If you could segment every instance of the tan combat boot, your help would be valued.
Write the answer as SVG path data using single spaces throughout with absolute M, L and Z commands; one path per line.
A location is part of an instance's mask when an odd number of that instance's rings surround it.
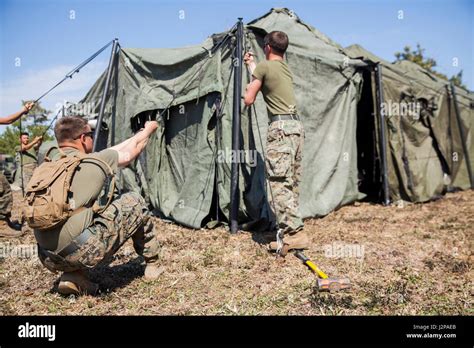
M 87 294 L 92 295 L 96 294 L 99 289 L 98 284 L 92 282 L 88 278 L 84 272 L 80 270 L 72 272 L 66 272 L 61 276 L 60 281 L 58 287 L 58 292 L 64 295 L 74 295 Z
M 6 220 L 0 220 L 0 237 L 7 238 L 15 238 L 20 237 L 23 233 L 21 230 L 19 231 L 12 228 L 11 228 Z
M 288 251 L 298 249 L 300 250 L 309 248 L 309 239 L 307 235 L 307 234 L 302 231 L 301 231 L 294 234 L 286 236 L 284 236 L 283 241 L 284 245 L 286 245 L 285 250 Z M 270 243 L 269 248 L 270 251 L 276 251 L 278 246 L 276 241 L 274 241 Z
M 161 267 L 156 263 L 147 263 L 145 268 L 144 275 L 145 280 L 155 280 L 163 273 L 164 269 L 165 268 Z

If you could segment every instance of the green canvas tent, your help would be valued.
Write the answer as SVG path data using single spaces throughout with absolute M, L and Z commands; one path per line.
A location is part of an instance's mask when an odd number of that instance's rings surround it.
M 242 229 L 268 229 L 275 219 L 270 209 L 264 169 L 264 151 L 268 120 L 265 104 L 259 94 L 254 107 L 246 108 L 238 101 L 250 77 L 245 68 L 240 72 L 242 53 L 249 50 L 255 53 L 258 61 L 264 59 L 262 46 L 265 34 L 273 30 L 282 30 L 288 34 L 290 42 L 286 58 L 294 77 L 297 108 L 306 131 L 303 161 L 300 206 L 303 218 L 323 216 L 343 205 L 365 198 L 376 201 L 402 200 L 421 202 L 438 197 L 446 191 L 473 187 L 470 178 L 467 157 L 473 150 L 473 94 L 457 87 L 450 88 L 449 84 L 410 62 L 388 63 L 357 45 L 344 49 L 314 28 L 304 23 L 289 9 L 274 9 L 242 27 L 238 24 L 226 32 L 211 36 L 200 45 L 170 49 L 140 48 L 120 48 L 113 53 L 110 67 L 93 86 L 81 103 L 91 116 L 100 114 L 100 103 L 104 103 L 103 120 L 107 126 L 108 145 L 120 142 L 135 133 L 150 119 L 157 119 L 161 126 L 137 162 L 118 173 L 121 190 L 132 190 L 142 193 L 160 216 L 194 228 L 213 225 L 215 221 L 228 222 L 232 204 L 231 193 L 233 186 L 237 191 L 237 219 Z M 234 176 L 232 163 L 238 161 L 238 176 Z
M 360 58 L 372 64 L 380 64 L 381 68 L 385 113 L 388 183 L 390 199 L 394 201 L 401 199 L 414 202 L 422 202 L 438 197 L 446 191 L 473 187 L 469 177 L 468 162 L 466 158 L 470 158 L 470 168 L 473 168 L 473 157 L 468 155 L 473 153 L 474 138 L 474 97 L 473 93 L 457 87 L 451 88 L 448 81 L 439 78 L 412 62 L 403 61 L 392 64 L 376 56 L 357 44 L 344 49 L 346 53 L 353 58 Z M 375 105 L 370 105 L 375 98 L 375 74 L 367 71 L 364 75 L 364 91 L 360 101 L 364 106 L 359 111 L 359 119 L 368 124 L 375 123 L 375 128 L 380 129 L 380 122 L 369 115 L 375 111 Z M 359 158 L 359 166 L 371 170 L 374 166 L 370 160 Z M 379 138 L 374 143 L 375 152 L 380 155 L 381 149 Z M 359 126 L 358 135 L 367 140 L 363 128 Z M 368 144 L 361 144 L 362 148 Z
M 236 52 L 239 38 L 236 30 L 211 36 L 200 45 L 173 49 L 137 48 L 124 48 L 116 51 L 111 69 L 110 87 L 105 96 L 104 120 L 110 130 L 108 136 L 109 144 L 121 142 L 141 128 L 146 120 L 157 118 L 161 126 L 136 165 L 121 171 L 118 178 L 122 188 L 142 192 L 159 215 L 194 228 L 198 228 L 217 220 L 227 222 L 230 210 L 231 166 L 232 155 L 244 160 L 240 163 L 238 221 L 243 229 L 265 229 L 274 221 L 268 202 L 264 166 L 264 149 L 268 120 L 265 104 L 261 96 L 257 98 L 254 109 L 241 107 L 239 136 L 241 145 L 239 153 L 232 152 L 232 128 L 234 89 L 235 68 L 244 50 L 253 50 L 258 61 L 263 60 L 263 39 L 265 34 L 273 30 L 282 30 L 288 34 L 290 41 L 286 59 L 293 73 L 298 112 L 304 125 L 306 134 L 303 156 L 303 174 L 301 186 L 301 210 L 303 217 L 323 216 L 343 205 L 365 197 L 358 189 L 357 149 L 356 138 L 357 107 L 362 85 L 362 72 L 356 67 L 364 62 L 350 59 L 340 46 L 312 27 L 302 22 L 293 12 L 286 9 L 273 9 L 268 13 L 244 26 L 242 52 Z M 107 77 L 106 71 L 93 86 L 81 102 L 97 115 Z M 244 67 L 240 87 L 244 89 L 250 78 Z

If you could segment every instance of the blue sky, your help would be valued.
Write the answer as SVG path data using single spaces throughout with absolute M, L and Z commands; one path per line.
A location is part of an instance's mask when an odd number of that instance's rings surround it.
M 197 44 L 213 33 L 224 31 L 233 25 L 239 16 L 247 22 L 264 14 L 273 7 L 287 7 L 293 10 L 302 20 L 318 29 L 343 46 L 357 43 L 388 61 L 394 60 L 394 52 L 399 51 L 407 44 L 414 47 L 418 41 L 426 50 L 426 55 L 435 58 L 438 63 L 437 70 L 450 76 L 463 69 L 465 84 L 474 91 L 474 1 L 464 0 L 392 0 L 377 1 L 373 0 L 278 1 L 256 0 L 225 1 L 207 0 L 192 1 L 122 0 L 47 0 L 43 1 L 25 0 L 1 0 L 0 5 L 0 115 L 4 116 L 17 110 L 21 99 L 33 99 L 53 85 L 74 67 L 113 38 L 118 37 L 123 47 L 176 47 Z M 83 96 L 106 67 L 110 50 L 100 56 L 90 65 L 43 100 L 43 104 L 51 110 L 64 100 L 77 101 Z M 458 66 L 453 66 L 453 58 L 457 58 Z M 399 11 L 403 11 L 403 19 L 399 19 Z

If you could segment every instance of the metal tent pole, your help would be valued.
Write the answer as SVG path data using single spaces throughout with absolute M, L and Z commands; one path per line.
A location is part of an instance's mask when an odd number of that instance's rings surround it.
M 115 142 L 116 120 L 116 106 L 117 96 L 118 90 L 117 92 L 118 82 L 118 69 L 119 61 L 117 58 L 114 62 L 115 66 L 114 75 L 115 87 L 114 91 L 113 104 L 112 116 L 111 125 L 111 146 L 115 146 Z M 118 48 L 117 50 L 117 54 L 119 54 L 121 50 L 120 44 L 117 44 Z
M 24 180 L 23 173 L 23 152 L 22 147 L 23 145 L 21 140 L 22 126 L 22 118 L 19 119 L 20 137 L 20 167 L 21 185 L 22 195 L 24 198 L 25 194 Z
M 96 152 L 97 146 L 100 130 L 102 123 L 105 107 L 107 93 L 109 88 L 112 70 L 115 57 L 116 53 L 116 48 L 118 43 L 118 39 L 116 37 L 113 41 L 113 43 L 108 68 L 107 74 L 102 96 L 99 112 L 96 128 L 94 134 L 93 148 L 93 152 Z
M 238 232 L 238 217 L 240 196 L 239 195 L 239 163 L 237 154 L 239 153 L 240 147 L 240 139 L 241 123 L 240 125 L 241 111 L 242 83 L 242 56 L 243 34 L 243 25 L 242 18 L 239 18 L 237 25 L 237 36 L 235 54 L 233 62 L 234 72 L 233 110 L 232 129 L 232 151 L 235 156 L 232 156 L 231 171 L 230 205 L 230 232 L 234 233 Z
M 382 81 L 382 66 L 378 62 L 374 68 L 376 75 L 375 81 L 376 85 L 376 95 L 377 113 L 379 117 L 380 124 L 379 131 L 379 136 L 381 156 L 383 188 L 384 193 L 383 204 L 388 206 L 390 202 L 389 191 L 388 174 L 387 163 L 386 140 L 385 117 L 382 106 L 384 102 L 383 88 Z
M 474 189 L 474 181 L 469 154 L 463 130 L 461 117 L 460 114 L 457 101 L 457 97 L 453 83 L 450 84 L 451 91 L 452 97 L 453 95 L 454 108 L 460 135 L 467 168 L 470 182 L 471 189 Z

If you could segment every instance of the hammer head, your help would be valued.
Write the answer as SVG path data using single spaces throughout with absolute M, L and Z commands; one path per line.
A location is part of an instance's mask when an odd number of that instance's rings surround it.
M 350 288 L 351 286 L 350 280 L 347 278 L 328 278 L 324 279 L 318 278 L 317 283 L 318 290 L 323 291 L 331 291 L 329 292 L 337 291 Z

